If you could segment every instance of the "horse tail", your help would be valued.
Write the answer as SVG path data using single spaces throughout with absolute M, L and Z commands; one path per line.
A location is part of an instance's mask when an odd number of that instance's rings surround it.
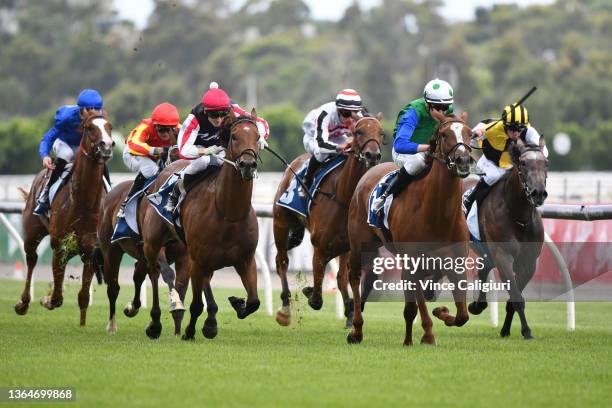
M 305 233 L 305 228 L 303 225 L 299 225 L 289 230 L 288 245 L 287 251 L 288 250 L 290 250 L 298 246 L 302 243 Z
M 92 258 L 94 269 L 98 284 L 101 285 L 104 280 L 104 260 L 102 250 L 96 246 L 93 251 Z
M 22 196 L 23 201 L 27 201 L 29 195 L 29 191 L 26 190 L 22 187 L 18 187 L 18 189 Z

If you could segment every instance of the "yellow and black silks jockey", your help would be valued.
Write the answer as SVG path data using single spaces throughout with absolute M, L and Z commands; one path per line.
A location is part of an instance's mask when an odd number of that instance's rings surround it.
M 485 120 L 479 123 L 473 128 L 475 146 L 482 148 L 483 154 L 477 163 L 477 172 L 484 173 L 470 195 L 463 201 L 464 213 L 468 213 L 474 201 L 481 202 L 493 186 L 513 165 L 507 148 L 511 141 L 520 138 L 527 144 L 538 145 L 541 137 L 537 130 L 530 125 L 528 111 L 523 105 L 509 105 L 504 108 L 500 121 Z M 548 151 L 544 145 L 544 155 L 548 158 Z

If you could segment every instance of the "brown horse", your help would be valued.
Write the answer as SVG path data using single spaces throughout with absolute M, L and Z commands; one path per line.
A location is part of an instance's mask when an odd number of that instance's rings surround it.
M 331 259 L 341 255 L 337 277 L 338 287 L 343 297 L 348 326 L 352 319 L 353 305 L 348 293 L 347 257 L 345 253 L 349 250 L 349 243 L 347 227 L 348 217 L 348 205 L 358 181 L 367 169 L 377 164 L 381 157 L 381 145 L 385 136 L 380 120 L 383 114 L 379 113 L 376 117 L 366 116 L 356 121 L 353 133 L 353 151 L 343 165 L 336 167 L 322 182 L 308 218 L 299 216 L 292 211 L 276 203 L 292 181 L 293 173 L 286 170 L 276 193 L 273 210 L 273 231 L 277 250 L 276 267 L 282 286 L 281 298 L 282 305 L 277 312 L 276 319 L 279 324 L 285 326 L 290 324 L 290 292 L 287 280 L 288 258 L 287 251 L 300 244 L 303 238 L 304 228 L 308 228 L 311 234 L 311 242 L 314 248 L 313 259 L 313 274 L 314 286 L 304 288 L 304 293 L 308 298 L 309 305 L 316 310 L 321 309 L 323 303 L 322 294 L 322 285 L 325 267 Z M 311 155 L 303 154 L 291 162 L 291 168 L 296 172 Z
M 469 144 L 471 131 L 465 122 L 467 115 L 447 117 L 436 111 L 432 111 L 432 115 L 440 124 L 431 141 L 430 151 L 432 159 L 431 168 L 422 177 L 414 181 L 394 199 L 388 217 L 391 235 L 396 242 L 412 242 L 450 244 L 455 243 L 446 256 L 467 257 L 469 235 L 461 209 L 461 183 L 459 177 L 468 176 L 471 158 Z M 382 177 L 398 167 L 390 163 L 384 163 L 368 171 L 358 184 L 350 204 L 348 229 L 350 240 L 349 278 L 354 300 L 353 328 L 346 338 L 349 343 L 361 343 L 363 336 L 362 300 L 359 287 L 362 267 L 362 242 L 385 242 L 382 231 L 367 224 L 368 205 L 370 193 Z M 429 315 L 420 286 L 416 285 L 416 303 L 414 291 L 405 292 L 406 301 L 404 311 L 406 330 L 404 345 L 412 345 L 412 325 L 417 313 L 417 301 L 425 333 L 421 342 L 435 344 L 435 338 L 432 332 L 432 321 Z M 463 326 L 468 320 L 465 291 L 456 288 L 453 293 L 457 309 L 457 317 L 451 316 L 446 307 L 435 309 L 434 314 L 449 326 Z M 456 283 L 460 276 L 454 273 L 447 273 L 449 281 Z M 367 262 L 363 267 L 369 267 Z
M 259 135 L 255 121 L 257 116 L 253 108 L 250 117 L 243 116 L 235 118 L 231 114 L 223 125 L 224 139 L 229 141 L 226 151 L 229 162 L 214 171 L 189 191 L 182 204 L 180 221 L 183 228 L 190 261 L 189 273 L 191 280 L 193 298 L 190 308 L 190 321 L 182 338 L 186 340 L 194 339 L 196 322 L 203 310 L 202 290 L 206 298 L 208 316 L 202 329 L 203 335 L 211 339 L 217 335 L 216 315 L 218 308 L 211 289 L 210 282 L 215 270 L 232 265 L 239 275 L 247 292 L 247 300 L 231 296 L 229 300 L 239 319 L 243 319 L 258 309 L 260 304 L 257 293 L 257 275 L 254 255 L 258 239 L 258 227 L 256 215 L 251 203 L 253 185 L 259 154 L 257 142 Z M 156 213 L 149 211 L 144 218 L 148 228 L 143 230 L 144 254 L 150 268 L 150 277 L 158 276 L 156 258 L 163 244 L 175 236 L 168 226 Z M 153 306 L 151 312 L 152 319 L 146 334 L 151 338 L 158 338 L 162 329 L 160 319 L 157 285 L 153 283 Z M 169 176 L 187 166 L 189 161 L 180 161 L 172 164 L 159 175 L 154 190 L 159 188 Z
M 120 288 L 118 280 L 119 270 L 122 257 L 126 253 L 136 260 L 133 278 L 135 291 L 133 299 L 124 307 L 124 314 L 129 317 L 136 316 L 141 305 L 140 298 L 141 286 L 149 271 L 143 252 L 142 243 L 138 243 L 131 239 L 123 239 L 112 243 L 111 239 L 117 220 L 116 215 L 122 202 L 126 197 L 132 185 L 133 181 L 126 181 L 114 187 L 105 198 L 102 207 L 102 212 L 98 224 L 98 239 L 104 262 L 104 279 L 107 285 L 107 295 L 109 299 L 109 321 L 107 327 L 108 333 L 115 333 L 117 329 L 115 314 L 116 301 Z M 185 247 L 180 241 L 174 241 L 167 244 L 161 252 L 159 258 L 159 267 L 163 278 L 170 290 L 175 289 L 183 302 L 188 284 L 188 259 Z M 140 232 L 148 227 L 144 222 L 147 211 L 155 212 L 144 195 L 140 200 L 138 212 L 138 223 Z M 180 324 L 184 313 L 184 309 L 171 310 L 175 323 L 175 335 L 180 334 Z M 168 264 L 173 262 L 176 266 L 176 287 L 175 284 L 175 274 Z
M 49 310 L 59 307 L 63 302 L 62 288 L 66 264 L 74 255 L 79 255 L 84 264 L 82 276 L 82 286 L 78 296 L 78 302 L 80 309 L 80 325 L 84 326 L 86 322 L 86 313 L 89 302 L 89 289 L 95 270 L 93 253 L 96 242 L 96 225 L 104 192 L 103 181 L 104 163 L 112 157 L 114 143 L 111 138 L 111 126 L 105 115 L 93 114 L 85 114 L 79 130 L 82 136 L 80 146 L 76 154 L 68 184 L 57 192 L 51 206 L 49 220 L 33 214 L 37 196 L 44 184 L 47 170 L 41 170 L 34 180 L 29 193 L 24 193 L 27 197 L 22 219 L 24 238 L 24 248 L 26 253 L 28 270 L 24 290 L 19 301 L 15 306 L 15 311 L 21 315 L 26 314 L 31 298 L 29 290 L 33 271 L 38 258 L 36 250 L 40 242 L 46 235 L 50 235 L 53 253 L 52 264 L 54 282 L 52 295 L 41 298 L 41 304 Z
M 542 136 L 539 146 L 527 145 L 520 139 L 509 147 L 513 164 L 512 170 L 495 185 L 479 206 L 478 220 L 481 240 L 486 243 L 493 262 L 487 263 L 486 267 L 479 270 L 479 279 L 486 282 L 490 270 L 496 266 L 503 282 L 510 282 L 509 299 L 506 304 L 506 317 L 500 333 L 502 337 L 509 336 L 514 312 L 517 312 L 521 321 L 521 332 L 525 340 L 533 338 L 525 316 L 525 304 L 522 291 L 533 276 L 543 243 L 544 233 L 541 217 L 536 208 L 544 203 L 547 196 L 546 183 L 548 161 L 542 150 L 545 142 Z M 479 314 L 487 307 L 486 293 L 481 291 L 477 301 L 469 304 L 469 311 L 473 314 Z

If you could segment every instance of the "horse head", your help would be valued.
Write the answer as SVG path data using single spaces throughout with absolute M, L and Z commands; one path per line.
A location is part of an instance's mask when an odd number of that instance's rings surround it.
M 257 142 L 260 136 L 256 123 L 257 113 L 254 107 L 251 112 L 251 116 L 240 116 L 235 118 L 229 125 L 229 138 L 227 150 L 229 158 L 235 163 L 235 167 L 240 173 L 244 181 L 251 181 L 255 176 L 257 168 L 257 160 L 259 157 L 259 148 Z
M 95 112 L 89 113 L 85 112 L 79 130 L 82 136 L 80 146 L 83 153 L 88 157 L 94 160 L 106 162 L 112 157 L 115 144 L 111 137 L 112 125 L 108 121 L 105 113 L 100 114 Z
M 364 116 L 356 121 L 353 132 L 353 151 L 357 158 L 361 162 L 365 162 L 367 168 L 370 168 L 378 164 L 381 158 L 381 145 L 384 140 L 385 134 L 381 123 L 382 113 L 379 112 L 376 116 L 368 115 Z
M 434 158 L 443 162 L 454 175 L 463 178 L 469 175 L 472 158 L 470 154 L 471 150 L 470 144 L 471 130 L 466 122 L 467 118 L 467 112 L 465 112 L 459 117 L 455 115 L 446 116 L 441 112 L 432 109 L 432 116 L 440 123 L 430 143 Z
M 527 144 L 520 138 L 515 142 L 511 144 L 509 149 L 513 164 L 515 165 L 518 172 L 519 179 L 529 202 L 536 206 L 541 206 L 547 197 L 546 185 L 548 161 L 544 154 L 543 149 L 545 142 L 544 137 L 540 137 L 539 145 Z

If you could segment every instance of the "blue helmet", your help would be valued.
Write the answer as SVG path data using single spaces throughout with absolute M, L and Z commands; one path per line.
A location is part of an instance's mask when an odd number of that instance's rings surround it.
M 102 97 L 99 92 L 93 89 L 83 89 L 80 93 L 77 99 L 77 105 L 81 108 L 89 108 L 102 109 L 103 105 Z

